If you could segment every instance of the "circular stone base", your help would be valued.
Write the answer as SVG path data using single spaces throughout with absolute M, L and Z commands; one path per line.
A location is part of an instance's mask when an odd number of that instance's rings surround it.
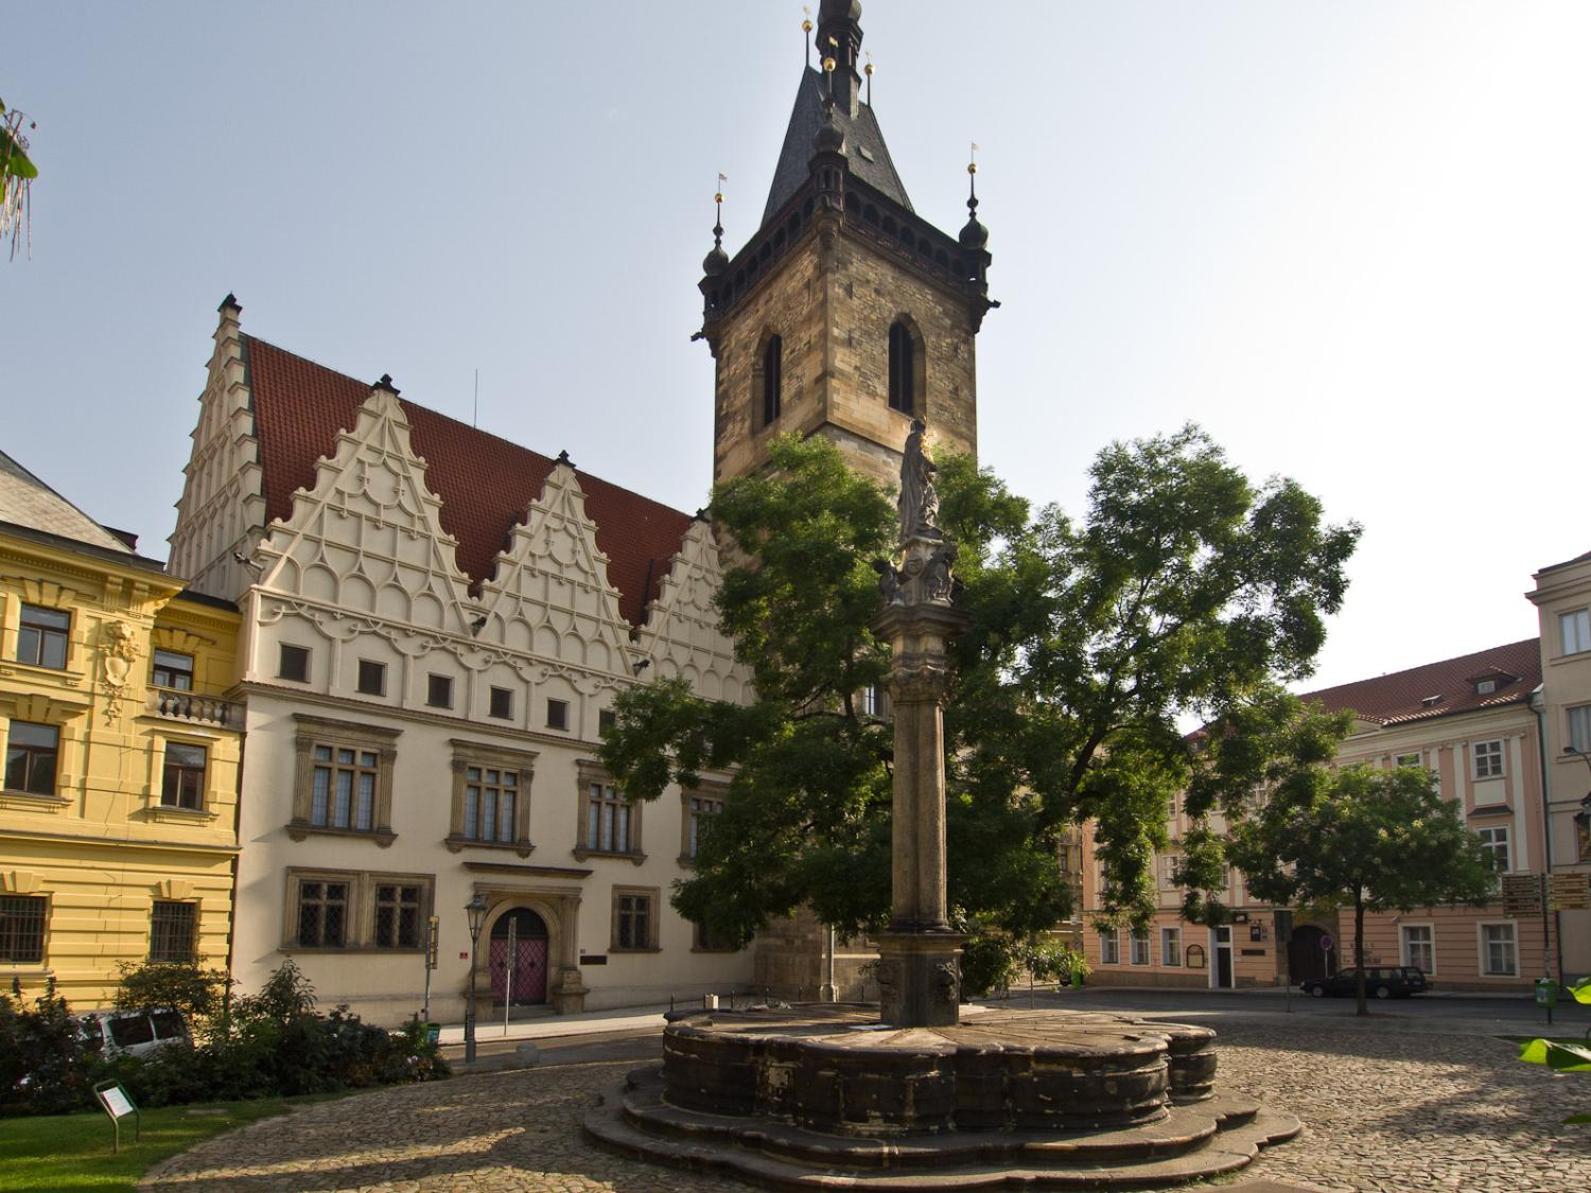
M 1267 1113 L 1255 1102 L 1213 1095 L 1216 1058 L 1210 1029 L 1098 1013 L 1004 1011 L 979 1014 L 956 1026 L 902 1029 L 883 1024 L 866 1008 L 819 1005 L 784 1011 L 705 1012 L 671 1023 L 665 1032 L 663 1065 L 632 1073 L 624 1091 L 587 1116 L 585 1129 L 602 1143 L 668 1163 L 725 1168 L 763 1182 L 798 1186 L 913 1187 L 912 1170 L 934 1188 L 988 1187 L 1005 1183 L 1123 1187 L 1202 1178 L 1243 1167 L 1263 1145 L 1292 1137 L 1298 1120 Z

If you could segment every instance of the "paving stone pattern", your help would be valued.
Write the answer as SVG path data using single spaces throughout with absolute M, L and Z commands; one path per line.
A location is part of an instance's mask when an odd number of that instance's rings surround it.
M 1262 1154 L 1240 1181 L 1270 1181 L 1344 1193 L 1406 1193 L 1413 1190 L 1540 1191 L 1591 1190 L 1591 1128 L 1560 1125 L 1567 1114 L 1591 1112 L 1591 1082 L 1582 1075 L 1557 1076 L 1514 1060 L 1515 1046 L 1492 1038 L 1374 1031 L 1302 1021 L 1296 1027 L 1232 1023 L 1222 1026 L 1219 1086 L 1296 1114 L 1307 1124 L 1300 1138 Z M 154 1169 L 145 1186 L 188 1193 L 278 1190 L 487 1191 L 585 1193 L 592 1191 L 747 1190 L 742 1183 L 629 1161 L 595 1148 L 580 1132 L 580 1114 L 600 1095 L 610 1096 L 634 1061 L 609 1061 L 467 1076 L 432 1085 L 396 1088 L 317 1105 L 212 1140 Z

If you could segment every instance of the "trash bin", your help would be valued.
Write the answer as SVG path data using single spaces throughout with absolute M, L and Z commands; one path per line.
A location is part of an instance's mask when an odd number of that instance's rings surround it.
M 1070 977 L 1070 984 L 1073 989 L 1080 989 L 1083 985 L 1083 972 L 1080 970 L 1073 970 Z
M 440 1029 L 440 1023 L 429 1022 L 424 1025 L 425 1038 L 428 1043 L 434 1046 L 439 1043 Z
M 1536 1004 L 1550 1009 L 1556 1007 L 1558 1000 L 1558 983 L 1553 979 L 1544 977 L 1536 980 L 1534 987 L 1534 999 Z

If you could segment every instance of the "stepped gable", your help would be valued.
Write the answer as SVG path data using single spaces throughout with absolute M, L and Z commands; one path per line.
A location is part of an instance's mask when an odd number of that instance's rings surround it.
M 555 460 L 401 398 L 416 453 L 426 460 L 426 483 L 441 500 L 440 519 L 444 530 L 458 541 L 457 561 L 477 596 L 516 524 L 523 522 L 531 502 L 539 498 Z M 315 488 L 317 458 L 334 454 L 338 432 L 353 428 L 372 386 L 251 336 L 244 337 L 267 520 L 290 518 L 294 491 Z M 632 625 L 639 625 L 692 521 L 691 516 L 577 469 L 587 512 L 596 525 L 597 547 L 609 557 L 609 580 L 620 592 L 620 612 Z
M 1377 677 L 1301 694 L 1301 698 L 1333 712 L 1352 710 L 1360 719 L 1390 725 L 1523 702 L 1542 681 L 1539 638 L 1532 638 Z M 1495 690 L 1484 695 L 1476 691 L 1476 680 L 1495 679 Z

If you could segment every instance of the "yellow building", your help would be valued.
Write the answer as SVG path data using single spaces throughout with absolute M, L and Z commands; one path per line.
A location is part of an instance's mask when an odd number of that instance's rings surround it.
M 182 591 L 182 584 L 0 452 L 0 736 L 5 748 L 4 786 L 0 791 L 0 982 L 31 997 L 52 977 L 75 1010 L 109 1004 L 122 962 L 199 959 L 215 967 L 227 966 L 234 870 L 242 711 L 221 696 L 235 681 L 238 614 L 229 603 Z

